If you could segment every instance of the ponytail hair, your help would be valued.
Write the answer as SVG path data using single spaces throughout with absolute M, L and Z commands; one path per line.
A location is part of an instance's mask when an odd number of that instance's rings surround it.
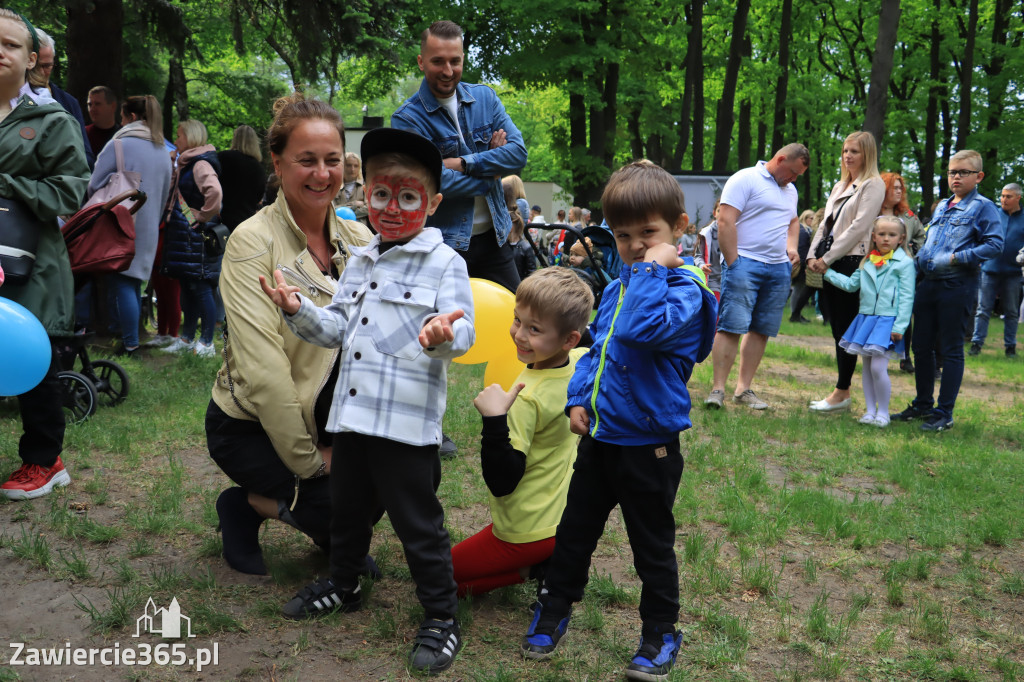
M 126 118 L 128 114 L 133 115 L 136 119 L 145 123 L 150 132 L 150 138 L 154 145 L 163 146 L 162 119 L 162 111 L 156 98 L 152 95 L 127 97 L 122 105 L 122 118 Z

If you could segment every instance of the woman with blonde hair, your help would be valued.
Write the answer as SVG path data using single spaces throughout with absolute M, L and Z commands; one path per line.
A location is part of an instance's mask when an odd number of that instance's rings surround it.
M 189 351 L 202 357 L 213 357 L 216 353 L 213 343 L 215 325 L 219 318 L 216 289 L 221 265 L 221 254 L 212 249 L 203 236 L 202 224 L 216 222 L 220 213 L 223 193 L 219 178 L 220 164 L 214 147 L 207 143 L 207 131 L 202 123 L 192 118 L 179 123 L 176 142 L 179 154 L 174 197 L 171 202 L 171 212 L 165 231 L 163 266 L 165 273 L 178 279 L 181 285 L 181 307 L 184 316 L 181 336 L 163 350 L 169 352 Z M 201 321 L 199 340 L 194 338 Z
M 352 210 L 358 220 L 364 223 L 368 222 L 368 209 L 365 196 L 364 183 L 360 157 L 354 152 L 345 153 L 343 183 L 332 203 L 337 208 L 346 207 Z
M 126 97 L 121 109 L 123 125 L 99 154 L 89 185 L 89 194 L 94 193 L 105 186 L 113 174 L 118 172 L 117 156 L 119 147 L 126 171 L 138 173 L 141 180 L 139 189 L 149 198 L 135 215 L 135 257 L 127 270 L 107 275 L 107 284 L 110 295 L 112 317 L 119 323 L 122 342 L 118 349 L 119 354 L 132 355 L 138 348 L 142 282 L 151 278 L 158 245 L 160 223 L 166 198 L 170 192 L 172 172 L 170 159 L 164 145 L 162 130 L 163 122 L 160 104 L 153 95 Z
M 810 245 L 807 269 L 823 274 L 830 268 L 845 276 L 852 276 L 871 249 L 871 237 L 875 218 L 879 215 L 886 194 L 885 187 L 877 169 L 877 151 L 874 137 L 870 132 L 860 131 L 850 135 L 845 139 L 840 160 L 841 177 L 832 190 L 826 203 L 823 223 Z M 828 309 L 831 328 L 834 339 L 838 375 L 834 390 L 824 400 L 811 401 L 811 411 L 828 412 L 850 408 L 850 387 L 858 356 L 847 353 L 838 343 L 859 311 L 859 293 L 844 291 L 826 281 L 822 290 Z

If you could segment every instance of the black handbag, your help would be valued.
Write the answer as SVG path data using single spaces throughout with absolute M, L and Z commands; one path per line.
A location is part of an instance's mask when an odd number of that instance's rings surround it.
M 23 285 L 29 281 L 36 258 L 40 235 L 40 222 L 37 216 L 19 200 L 0 197 L 0 263 L 5 275 L 5 282 L 10 285 Z
M 204 241 L 206 255 L 218 256 L 223 254 L 225 250 L 230 231 L 228 227 L 222 223 L 208 222 L 198 227 L 202 234 Z

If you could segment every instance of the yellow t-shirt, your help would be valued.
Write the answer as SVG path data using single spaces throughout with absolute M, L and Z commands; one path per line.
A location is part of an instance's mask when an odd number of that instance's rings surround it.
M 513 492 L 500 498 L 489 496 L 494 536 L 509 543 L 533 542 L 553 537 L 565 506 L 567 493 L 576 455 L 578 437 L 569 430 L 569 420 L 564 411 L 567 399 L 567 389 L 577 361 L 588 349 L 578 348 L 571 351 L 568 364 L 562 367 L 542 370 L 524 369 L 515 382 L 526 384 L 509 411 L 507 420 L 512 447 L 527 455 L 524 475 Z

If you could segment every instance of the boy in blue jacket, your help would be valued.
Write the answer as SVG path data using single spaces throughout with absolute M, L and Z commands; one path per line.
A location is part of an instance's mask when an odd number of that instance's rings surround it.
M 595 341 L 588 354 L 579 359 L 569 385 L 567 409 L 572 431 L 582 436 L 565 509 L 556 532 L 555 547 L 540 598 L 521 648 L 528 659 L 548 659 L 567 630 L 572 603 L 582 600 L 592 556 L 612 508 L 620 505 L 634 557 L 634 565 L 643 584 L 639 609 L 642 620 L 641 644 L 625 673 L 630 679 L 666 680 L 678 653 L 682 637 L 675 627 L 678 619 L 678 568 L 674 549 L 675 525 L 672 509 L 683 467 L 678 434 L 689 427 L 690 398 L 686 385 L 695 363 L 704 360 L 712 348 L 717 314 L 716 298 L 697 273 L 684 267 L 674 248 L 686 225 L 683 192 L 671 175 L 647 160 L 627 165 L 612 175 L 602 195 L 602 206 L 623 263 L 618 279 L 607 286 L 591 329 Z

